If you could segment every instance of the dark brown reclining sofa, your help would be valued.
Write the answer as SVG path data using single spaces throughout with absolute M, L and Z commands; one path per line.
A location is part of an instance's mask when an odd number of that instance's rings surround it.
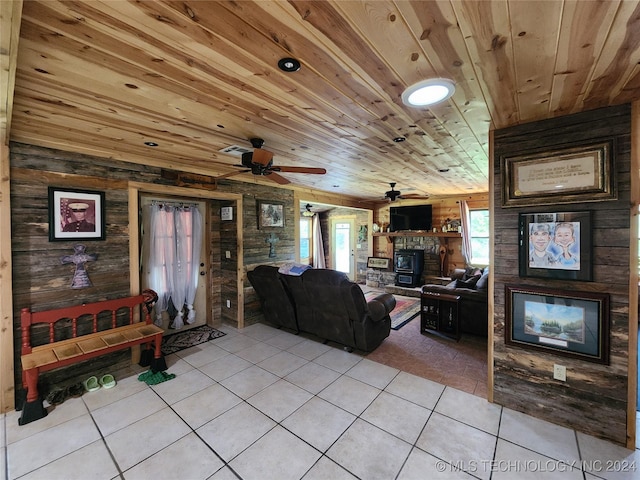
M 391 320 L 389 314 L 395 307 L 395 298 L 390 293 L 384 293 L 367 302 L 361 288 L 355 283 L 349 280 L 345 273 L 327 269 L 310 269 L 299 275 L 288 275 L 279 273 L 277 266 L 260 265 L 248 273 L 248 277 L 260 300 L 265 318 L 271 324 L 288 328 L 300 332 L 310 333 L 324 340 L 338 343 L 348 347 L 367 352 L 374 350 L 390 333 Z

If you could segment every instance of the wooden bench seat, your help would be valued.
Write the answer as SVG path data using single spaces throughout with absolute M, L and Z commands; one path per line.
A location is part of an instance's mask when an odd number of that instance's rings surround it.
M 23 385 L 27 392 L 19 424 L 24 425 L 47 415 L 39 395 L 37 386 L 39 373 L 66 366 L 137 345 L 150 343 L 154 344 L 154 359 L 150 363 L 153 371 L 165 370 L 166 366 L 161 351 L 163 329 L 153 324 L 150 313 L 157 296 L 152 290 L 145 290 L 141 295 L 40 312 L 31 312 L 29 308 L 21 309 L 22 353 L 21 358 Z M 48 324 L 48 343 L 31 347 L 31 331 L 34 324 Z M 71 321 L 71 338 L 55 341 L 55 323 L 62 320 Z M 78 335 L 78 321 L 82 316 L 91 318 L 92 332 L 84 335 Z M 98 331 L 98 316 L 104 312 L 111 312 L 111 328 Z M 118 312 L 128 311 L 128 325 L 116 326 Z M 140 306 L 144 307 L 144 321 L 138 321 L 139 315 L 137 309 Z

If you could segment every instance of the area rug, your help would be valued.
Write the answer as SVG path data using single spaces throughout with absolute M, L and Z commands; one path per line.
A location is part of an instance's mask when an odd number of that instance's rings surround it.
M 163 354 L 168 355 L 187 348 L 194 346 L 225 335 L 225 333 L 218 330 L 207 325 L 203 325 L 163 337 L 161 348 Z
M 390 315 L 391 319 L 391 328 L 395 330 L 399 329 L 408 323 L 414 318 L 418 316 L 420 312 L 420 298 L 402 296 L 393 294 L 396 300 L 396 306 Z M 382 293 L 382 292 L 373 290 L 365 292 L 365 298 L 369 301 Z

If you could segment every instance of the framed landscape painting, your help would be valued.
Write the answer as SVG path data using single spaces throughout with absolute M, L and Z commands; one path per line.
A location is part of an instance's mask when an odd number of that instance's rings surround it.
M 598 363 L 609 364 L 609 294 L 605 293 L 569 291 L 529 286 L 525 287 L 509 285 L 505 286 L 505 344 L 547 351 Z

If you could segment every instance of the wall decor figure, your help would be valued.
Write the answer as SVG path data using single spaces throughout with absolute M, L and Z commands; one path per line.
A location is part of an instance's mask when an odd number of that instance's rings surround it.
M 96 261 L 99 255 L 95 254 L 89 254 L 85 252 L 86 246 L 81 244 L 76 244 L 74 247 L 74 254 L 60 257 L 61 264 L 70 264 L 72 263 L 76 265 L 75 272 L 72 280 L 71 287 L 73 289 L 79 289 L 91 287 L 92 285 L 85 267 L 85 262 Z
M 278 236 L 277 238 L 274 233 L 271 233 L 266 239 L 266 243 L 269 243 L 270 247 L 269 248 L 269 255 L 268 253 L 269 258 L 275 258 L 276 256 L 275 249 L 275 245 L 279 240 Z

